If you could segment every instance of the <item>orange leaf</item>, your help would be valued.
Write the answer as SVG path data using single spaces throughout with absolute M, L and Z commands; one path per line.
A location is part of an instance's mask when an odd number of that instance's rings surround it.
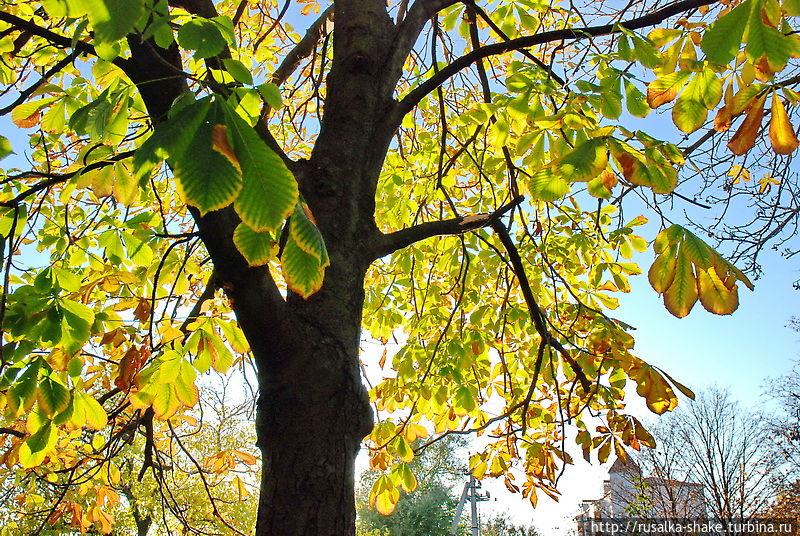
M 722 132 L 726 131 L 730 128 L 732 119 L 732 115 L 730 110 L 727 106 L 723 106 L 723 107 L 719 109 L 715 117 L 714 122 L 714 129 L 718 132 Z
M 235 153 L 228 140 L 227 133 L 227 126 L 218 124 L 212 127 L 212 148 L 224 156 L 238 169 L 240 169 L 240 165 Z
M 730 150 L 736 155 L 743 155 L 752 148 L 755 144 L 756 137 L 760 129 L 764 113 L 764 105 L 766 98 L 766 94 L 757 99 L 750 107 L 748 111 L 745 119 L 727 145 Z
M 37 125 L 41 114 L 40 111 L 36 111 L 36 112 L 26 118 L 22 118 L 14 121 L 15 125 L 21 128 L 31 128 Z
M 603 184 L 609 191 L 613 189 L 616 184 L 618 183 L 618 179 L 615 173 L 607 169 L 602 172 L 601 176 L 601 180 Z
M 794 130 L 782 101 L 777 95 L 773 95 L 769 133 L 769 137 L 772 145 L 773 151 L 778 154 L 790 154 L 799 147 L 800 143 Z

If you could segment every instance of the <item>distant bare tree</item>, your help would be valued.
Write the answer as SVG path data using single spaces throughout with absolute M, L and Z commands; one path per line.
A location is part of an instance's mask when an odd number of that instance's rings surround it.
M 763 414 L 747 411 L 734 401 L 726 390 L 712 388 L 700 393 L 695 401 L 662 418 L 652 431 L 658 445 L 656 449 L 643 451 L 635 457 L 643 474 L 655 476 L 661 484 L 657 493 L 648 494 L 652 502 L 660 501 L 657 510 L 679 517 L 687 515 L 684 509 L 687 504 L 685 483 L 702 484 L 707 516 L 724 519 L 749 517 L 763 511 L 773 497 L 782 479 L 782 460 L 772 451 L 773 437 L 768 420 Z

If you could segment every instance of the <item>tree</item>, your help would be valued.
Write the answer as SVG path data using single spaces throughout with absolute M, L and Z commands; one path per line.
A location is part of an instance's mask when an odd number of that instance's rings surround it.
M 800 360 L 796 360 L 789 372 L 781 377 L 773 379 L 768 383 L 767 396 L 779 404 L 780 410 L 770 421 L 770 426 L 773 436 L 776 449 L 776 456 L 786 460 L 790 471 L 799 476 L 800 474 Z M 800 326 L 797 319 L 792 319 L 792 328 L 800 332 Z
M 519 526 L 515 524 L 509 519 L 507 515 L 495 515 L 487 520 L 483 525 L 481 529 L 481 534 L 488 536 L 538 536 L 538 532 L 535 528 L 529 527 Z
M 761 513 L 772 499 L 782 480 L 782 459 L 775 456 L 766 416 L 746 410 L 731 398 L 728 392 L 718 389 L 710 389 L 701 393 L 695 401 L 667 416 L 652 429 L 657 447 L 639 452 L 636 457 L 646 484 L 650 484 L 645 493 L 654 512 L 669 517 L 697 517 L 698 500 L 689 493 L 695 489 L 686 487 L 687 482 L 701 487 L 707 516 L 719 519 L 733 519 L 748 518 Z
M 790 155 L 798 144 L 785 103 L 796 104 L 794 68 L 799 44 L 791 26 L 798 11 L 795 1 L 747 0 L 735 6 L 707 0 L 682 0 L 668 4 L 596 2 L 564 5 L 528 0 L 497 4 L 440 0 L 337 0 L 328 7 L 309 0 L 275 5 L 265 0 L 46 0 L 2 3 L 3 114 L 30 135 L 29 161 L 15 160 L 2 178 L 3 294 L 0 303 L 3 443 L 5 470 L 54 473 L 59 484 L 70 486 L 76 475 L 103 469 L 131 430 L 145 433 L 143 471 L 160 474 L 158 436 L 198 401 L 197 375 L 247 360 L 257 368 L 256 428 L 263 466 L 256 535 L 353 535 L 355 520 L 353 463 L 365 436 L 376 468 L 388 471 L 372 491 L 378 510 L 389 512 L 409 482 L 410 442 L 431 432 L 489 432 L 486 449 L 472 459 L 472 471 L 482 477 L 519 469 L 521 482 L 505 481 L 535 502 L 538 493 L 554 495 L 557 476 L 570 457 L 562 450 L 568 422 L 578 427 L 577 440 L 604 461 L 612 450 L 642 443 L 643 427 L 619 405 L 629 379 L 657 414 L 676 407 L 676 383 L 632 353 L 631 327 L 607 315 L 640 267 L 628 259 L 649 244 L 634 231 L 646 218 L 624 219 L 620 205 L 639 195 L 666 227 L 656 237 L 649 279 L 673 315 L 686 316 L 697 301 L 714 313 L 731 313 L 738 305 L 737 283 L 752 286 L 745 275 L 659 208 L 670 202 L 699 203 L 679 172 L 687 156 L 723 165 L 714 150 L 733 122 L 743 118 L 726 145 L 734 155 L 758 154 L 765 165 L 787 158 L 760 150 L 765 107 L 769 101 L 769 146 L 777 155 Z M 779 209 L 797 179 L 776 169 L 752 189 L 745 180 L 762 168 L 710 169 L 706 192 L 742 191 Z M 371 393 L 381 413 L 377 424 L 358 368 L 361 333 L 382 341 L 403 341 L 387 379 Z M 670 102 L 675 126 L 693 137 L 681 146 L 621 125 L 623 113 L 639 117 Z M 799 213 L 788 210 L 764 235 L 761 245 L 786 234 Z M 599 430 L 582 417 L 589 412 L 607 421 Z M 100 453 L 89 437 L 100 434 L 109 446 Z M 714 132 L 705 121 L 715 109 Z
M 156 434 L 153 439 L 161 445 L 158 462 L 162 470 L 155 475 L 141 473 L 146 437 L 128 437 L 128 443 L 99 473 L 83 475 L 79 485 L 70 486 L 60 485 L 57 480 L 30 472 L 19 476 L 16 483 L 0 482 L 4 507 L 0 513 L 0 535 L 41 533 L 46 527 L 48 534 L 63 534 L 94 529 L 96 534 L 114 529 L 112 534 L 146 536 L 165 534 L 187 527 L 214 534 L 237 534 L 252 527 L 255 521 L 257 497 L 251 494 L 257 480 L 257 460 L 252 452 L 254 444 L 249 402 L 231 401 L 230 377 L 201 387 L 201 401 L 192 413 L 170 422 L 176 434 L 172 437 Z M 99 446 L 99 438 L 93 438 L 92 445 Z
M 462 438 L 449 437 L 432 445 L 414 459 L 409 465 L 417 480 L 417 485 L 399 502 L 398 506 L 390 516 L 383 516 L 370 506 L 368 498 L 376 480 L 381 477 L 382 471 L 371 470 L 363 473 L 357 493 L 358 526 L 360 534 L 385 534 L 389 536 L 449 536 L 454 518 L 458 498 L 454 496 L 453 486 L 464 478 L 466 462 L 462 457 L 465 452 L 466 443 Z

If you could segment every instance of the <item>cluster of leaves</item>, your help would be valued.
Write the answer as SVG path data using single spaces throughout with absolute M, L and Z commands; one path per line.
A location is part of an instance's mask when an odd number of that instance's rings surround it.
M 630 259 L 634 251 L 645 251 L 649 244 L 632 230 L 647 220 L 615 221 L 613 205 L 591 213 L 580 208 L 586 194 L 602 201 L 622 197 L 632 190 L 668 195 L 676 191 L 686 158 L 677 145 L 616 124 L 624 111 L 639 118 L 671 101 L 675 126 L 687 133 L 706 125 L 709 112 L 718 109 L 715 129 L 723 133 L 738 116 L 746 116 L 728 145 L 736 156 L 748 152 L 760 133 L 765 100 L 773 95 L 769 139 L 776 154 L 791 154 L 798 146 L 782 95 L 791 105 L 797 102 L 794 91 L 774 77 L 797 56 L 799 41 L 789 25 L 795 7 L 749 0 L 717 11 L 718 21 L 681 19 L 675 29 L 656 28 L 647 37 L 622 26 L 610 53 L 593 58 L 597 70 L 570 86 L 542 66 L 517 60 L 487 62 L 497 78 L 505 74 L 507 94 L 493 94 L 490 103 L 450 102 L 446 115 L 435 101 L 425 102 L 406 120 L 401 154 L 389 154 L 381 195 L 396 196 L 404 174 L 438 179 L 414 182 L 411 198 L 397 201 L 382 222 L 389 229 L 411 225 L 425 199 L 443 200 L 429 209 L 431 218 L 452 206 L 471 213 L 489 211 L 480 176 L 492 182 L 492 196 L 514 194 L 516 178 L 537 203 L 514 221 L 518 248 L 539 307 L 546 312 L 546 323 L 566 351 L 549 345 L 515 280 L 499 239 L 489 233 L 422 244 L 411 252 L 400 252 L 373 270 L 381 282 L 368 296 L 368 327 L 376 339 L 404 341 L 389 366 L 384 358 L 380 365 L 395 371 L 372 392 L 385 417 L 370 437 L 374 467 L 388 471 L 372 490 L 375 506 L 388 512 L 406 484 L 398 467 L 409 460 L 408 427 L 432 426 L 437 433 L 469 430 L 501 437 L 471 461 L 475 475 L 504 476 L 508 489 L 521 492 L 535 504 L 537 490 L 557 497 L 557 491 L 547 485 L 570 460 L 559 448 L 564 420 L 578 425 L 577 439 L 587 458 L 594 451 L 602 462 L 614 451 L 624 456 L 623 445 L 638 449 L 655 443 L 639 421 L 617 410 L 616 402 L 631 381 L 653 411 L 660 414 L 677 406 L 674 388 L 691 397 L 691 391 L 632 354 L 633 342 L 625 324 L 600 312 L 618 305 L 613 293 L 629 291 L 628 277 L 641 273 Z M 687 228 L 671 224 L 652 243 L 657 257 L 647 276 L 674 316 L 685 317 L 698 300 L 712 314 L 731 314 L 738 306 L 738 282 L 753 289 L 748 277 Z M 491 13 L 490 30 L 515 28 L 505 36 L 524 35 L 522 15 L 511 10 Z M 574 14 L 559 7 L 526 3 L 525 16 L 538 19 L 537 27 L 548 27 L 549 20 Z M 436 139 L 418 135 L 420 123 L 443 129 L 470 150 L 438 149 Z M 578 416 L 587 406 L 605 422 L 596 429 Z M 456 5 L 442 21 L 442 30 L 450 29 L 463 9 Z M 656 75 L 645 91 L 639 79 L 643 67 Z M 467 38 L 471 17 L 465 14 L 459 31 Z M 496 393 L 504 398 L 502 410 L 490 403 Z M 515 465 L 523 475 L 523 483 L 514 482 Z M 557 60 L 569 67 L 571 55 Z M 736 31 L 725 30 L 736 21 Z

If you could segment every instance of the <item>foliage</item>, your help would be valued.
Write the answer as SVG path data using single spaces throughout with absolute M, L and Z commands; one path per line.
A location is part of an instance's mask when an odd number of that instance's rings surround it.
M 71 527 L 86 531 L 94 527 L 101 532 L 113 529 L 115 533 L 142 536 L 162 534 L 187 526 L 223 534 L 234 534 L 251 526 L 255 519 L 255 496 L 252 492 L 256 478 L 256 459 L 252 452 L 253 436 L 248 416 L 248 403 L 232 403 L 229 381 L 225 380 L 202 388 L 204 403 L 199 411 L 171 423 L 174 437 L 157 432 L 153 437 L 159 444 L 159 459 L 152 462 L 153 472 L 143 472 L 146 437 L 129 433 L 125 443 L 101 469 L 84 475 L 68 475 L 74 482 L 62 482 L 55 473 L 8 473 L 0 486 L 5 505 L 0 514 L 3 535 L 40 532 L 45 527 L 54 534 L 69 533 Z M 102 437 L 95 435 L 92 445 L 101 449 Z M 49 504 L 58 504 L 56 509 L 45 508 Z
M 449 536 L 458 500 L 453 491 L 455 485 L 465 478 L 466 460 L 461 457 L 465 454 L 466 442 L 456 436 L 448 437 L 429 446 L 408 465 L 410 469 L 416 477 L 417 485 L 412 491 L 404 490 L 405 497 L 389 516 L 382 515 L 369 505 L 370 490 L 381 476 L 380 472 L 374 470 L 363 472 L 358 495 L 360 500 L 358 505 L 359 523 L 358 527 L 361 534 L 370 534 L 374 532 L 391 536 L 414 536 L 418 535 L 439 536 Z
M 134 436 L 144 434 L 140 473 L 159 477 L 201 402 L 198 384 L 203 375 L 253 363 L 258 371 L 257 424 L 264 465 L 258 534 L 301 530 L 352 532 L 352 458 L 365 434 L 376 478 L 369 501 L 386 514 L 416 485 L 414 440 L 456 432 L 486 433 L 485 448 L 470 459 L 472 474 L 504 478 L 507 487 L 536 503 L 540 494 L 557 497 L 556 478 L 571 460 L 563 445 L 568 438 L 602 462 L 614 452 L 653 444 L 649 432 L 623 408 L 626 388 L 634 387 L 655 414 L 672 410 L 688 389 L 635 354 L 631 326 L 608 315 L 641 271 L 635 255 L 652 248 L 658 255 L 647 276 L 672 315 L 686 316 L 698 300 L 711 313 L 730 314 L 738 305 L 738 286 L 753 283 L 664 205 L 722 200 L 707 235 L 756 269 L 757 255 L 767 244 L 789 244 L 798 218 L 796 180 L 786 164 L 798 145 L 793 118 L 798 102 L 796 0 L 683 0 L 663 6 L 644 2 L 493 2 L 337 0 L 329 7 L 310 0 L 279 6 L 265 0 L 55 0 L 4 2 L 0 11 L 0 111 L 28 136 L 29 151 L 18 137 L 0 138 L 4 169 L 0 183 L 0 240 L 3 266 L 0 373 L 0 479 L 57 485 L 91 499 L 80 515 L 65 496 L 29 505 L 81 530 L 112 531 L 110 476 Z M 375 426 L 360 382 L 358 344 L 361 334 L 400 348 L 390 357 L 362 356 L 387 377 L 370 391 L 379 415 Z M 684 137 L 677 145 L 659 122 L 626 124 L 665 105 Z M 214 468 L 233 468 L 251 457 L 194 446 Z M 754 219 L 721 220 L 743 198 L 755 205 Z M 284 525 L 297 517 L 300 497 L 308 524 Z M 634 217 L 622 210 L 637 196 Z
M 480 533 L 485 536 L 538 536 L 539 532 L 534 528 L 515 525 L 506 515 L 495 515 L 482 523 Z

